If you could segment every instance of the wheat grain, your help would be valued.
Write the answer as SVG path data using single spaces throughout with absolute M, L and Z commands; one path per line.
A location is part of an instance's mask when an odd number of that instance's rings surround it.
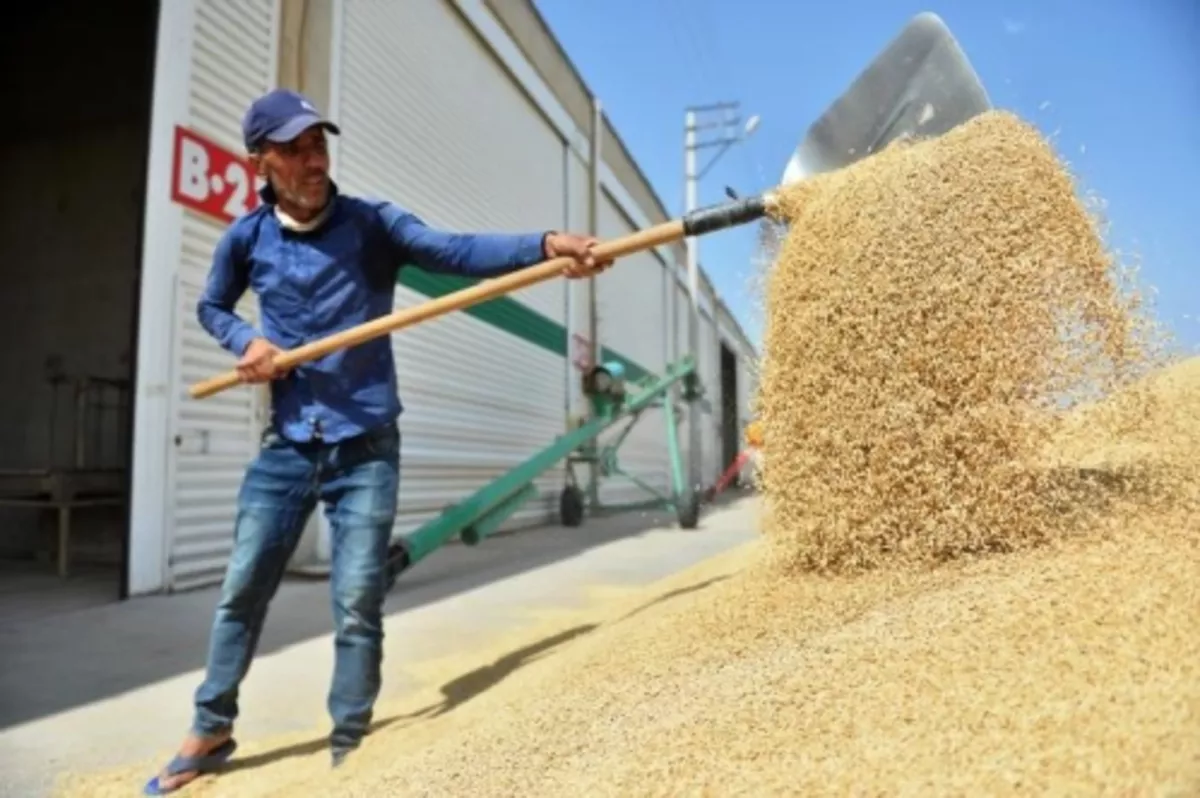
M 785 242 L 767 286 L 768 322 L 760 406 L 766 436 L 761 478 L 769 503 L 771 536 L 780 559 L 800 569 L 852 571 L 897 558 L 928 561 L 1040 544 L 1096 522 L 1096 504 L 1073 501 L 1073 481 L 1044 456 L 1060 420 L 1077 404 L 1109 395 L 1162 363 L 1156 329 L 1137 311 L 1138 295 L 1124 284 L 1072 182 L 1038 132 L 1006 112 L 979 116 L 938 140 L 896 145 L 858 166 L 818 177 L 781 195 L 792 233 Z

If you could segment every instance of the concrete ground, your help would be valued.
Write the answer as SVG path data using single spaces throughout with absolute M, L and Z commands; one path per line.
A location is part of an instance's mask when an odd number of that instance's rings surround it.
M 119 601 L 120 574 L 117 566 L 75 565 L 67 580 L 59 579 L 52 565 L 6 561 L 0 564 L 0 634 L 17 624 L 48 620 L 54 616 L 92 608 Z M 0 714 L 4 711 L 0 704 Z
M 209 590 L 59 611 L 51 615 L 0 611 L 0 796 L 32 798 L 46 794 L 59 772 L 103 770 L 169 753 L 188 726 L 191 693 L 199 682 L 216 593 Z M 488 540 L 478 547 L 450 546 L 436 553 L 403 576 L 389 599 L 386 631 L 384 700 L 395 698 L 414 686 L 398 673 L 404 664 L 467 652 L 480 641 L 515 630 L 538 613 L 582 604 L 585 591 L 599 587 L 646 585 L 753 538 L 756 499 L 745 497 L 708 508 L 697 531 L 678 530 L 668 514 L 638 512 L 589 520 L 580 529 L 538 528 Z M 258 656 L 243 686 L 238 738 L 329 728 L 324 705 L 332 663 L 328 582 L 289 580 L 279 590 L 262 636 Z

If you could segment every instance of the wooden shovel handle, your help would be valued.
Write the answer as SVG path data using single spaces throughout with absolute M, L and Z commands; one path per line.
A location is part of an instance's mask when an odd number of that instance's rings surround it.
M 275 364 L 285 370 L 318 359 L 338 350 L 352 347 L 403 328 L 493 299 L 559 276 L 573 262 L 570 258 L 560 257 L 500 277 L 488 279 L 469 287 L 415 306 L 395 311 L 389 314 L 282 353 L 275 358 Z M 597 244 L 594 250 L 596 257 L 603 260 L 615 259 L 677 241 L 685 237 L 685 222 L 670 221 L 606 243 Z M 206 398 L 238 385 L 241 381 L 235 369 L 190 386 L 189 395 L 196 399 Z

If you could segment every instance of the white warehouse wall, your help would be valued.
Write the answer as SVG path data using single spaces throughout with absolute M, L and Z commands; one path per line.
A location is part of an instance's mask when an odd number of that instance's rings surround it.
M 666 364 L 667 319 L 663 318 L 664 266 L 654 252 L 642 252 L 622 259 L 598 281 L 597 309 L 599 336 L 605 361 L 615 356 L 626 364 L 627 376 L 636 377 L 646 374 L 663 374 Z M 621 469 L 660 491 L 667 490 L 670 480 L 670 465 L 664 412 L 657 407 L 643 412 L 622 443 L 618 453 L 618 464 Z M 600 238 L 608 240 L 633 234 L 637 230 L 607 192 L 603 192 L 600 214 Z M 643 489 L 622 476 L 613 476 L 601 485 L 600 498 L 603 503 L 641 502 L 650 498 Z M 601 445 L 612 441 L 624 432 L 626 421 L 601 436 Z
M 565 144 L 448 3 L 350 3 L 342 3 L 333 114 L 343 128 L 335 169 L 340 188 L 349 193 L 394 201 L 438 228 L 459 231 L 519 232 L 561 229 L 567 224 Z M 399 331 L 392 336 L 402 402 L 403 463 L 396 533 L 406 534 L 525 460 L 563 431 L 566 419 L 566 360 L 554 345 L 564 337 L 566 283 L 554 279 L 490 303 Z M 412 307 L 465 285 L 460 280 L 440 278 L 411 267 L 402 270 L 396 307 Z M 526 504 L 506 526 L 512 528 L 553 519 L 564 472 L 558 466 L 538 479 L 539 498 Z
M 588 216 L 588 139 L 482 0 L 429 0 L 411 4 L 332 0 L 329 111 L 344 127 L 334 151 L 335 176 L 344 191 L 395 200 L 439 227 L 462 230 L 586 229 Z M 394 335 L 404 405 L 400 533 L 407 532 L 546 445 L 564 429 L 579 375 L 570 368 L 571 331 L 586 331 L 586 284 L 552 281 L 490 304 L 429 322 Z M 156 279 L 144 299 L 170 297 L 169 324 L 167 351 L 144 330 L 141 341 L 150 363 L 169 364 L 169 375 L 141 374 L 142 389 L 167 392 L 171 399 L 140 419 L 144 440 L 177 440 L 166 459 L 145 451 L 136 522 L 144 547 L 156 525 L 163 540 L 140 553 L 135 593 L 155 589 L 154 559 L 162 561 L 167 584 L 180 588 L 214 583 L 227 556 L 236 477 L 253 450 L 254 430 L 263 415 L 249 394 L 241 390 L 199 403 L 186 397 L 186 385 L 232 364 L 227 356 L 196 337 L 193 293 L 221 226 L 168 203 L 155 191 L 146 258 L 173 265 L 175 286 Z M 189 62 L 159 87 L 151 183 L 168 183 L 163 137 L 178 124 L 190 126 L 236 152 L 237 112 L 277 69 L 280 43 L 279 0 L 240 0 L 236 14 L 221 0 L 184 0 L 162 29 L 180 40 L 170 45 Z M 652 372 L 661 369 L 671 345 L 670 319 L 664 265 L 679 269 L 672 251 L 629 257 L 598 281 L 601 347 Z M 607 161 L 601 165 L 600 235 L 607 239 L 651 226 L 651 213 L 631 198 L 645 190 L 622 185 Z M 662 418 L 656 410 L 625 448 L 624 465 L 664 487 L 669 471 Z M 539 481 L 539 496 L 509 527 L 553 520 L 562 474 L 558 468 Z M 398 306 L 412 305 L 456 287 L 407 269 L 397 292 Z M 700 357 L 705 383 L 714 392 L 720 364 L 711 322 Z M 715 416 L 706 414 L 705 478 L 715 478 L 719 445 Z M 243 38 L 252 52 L 217 47 L 218 34 Z M 201 497 L 225 509 L 202 515 L 192 502 Z M 219 450 L 210 445 L 218 408 L 223 421 Z M 178 556 L 192 561 L 187 573 L 169 576 Z M 686 312 L 676 319 L 680 342 L 686 351 Z M 626 313 L 651 320 L 629 325 Z

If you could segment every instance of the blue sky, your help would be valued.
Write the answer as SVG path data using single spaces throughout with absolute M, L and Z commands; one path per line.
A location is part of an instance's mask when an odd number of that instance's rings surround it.
M 803 132 L 915 13 L 939 13 L 961 44 L 997 106 L 1014 111 L 1049 135 L 1086 190 L 1097 192 L 1107 203 L 1111 240 L 1122 252 L 1137 253 L 1143 280 L 1156 288 L 1156 310 L 1183 346 L 1200 349 L 1200 2 L 1196 0 L 966 0 L 920 3 L 904 0 L 858 0 L 854 3 L 761 0 L 535 0 L 539 9 L 674 217 L 683 206 L 682 126 L 685 105 L 740 100 L 744 115 L 760 114 L 762 122 L 754 136 L 726 153 L 699 187 L 701 205 L 721 201 L 726 184 L 746 194 L 774 186 Z M 762 318 L 752 287 L 753 227 L 701 237 L 700 261 L 757 346 Z

